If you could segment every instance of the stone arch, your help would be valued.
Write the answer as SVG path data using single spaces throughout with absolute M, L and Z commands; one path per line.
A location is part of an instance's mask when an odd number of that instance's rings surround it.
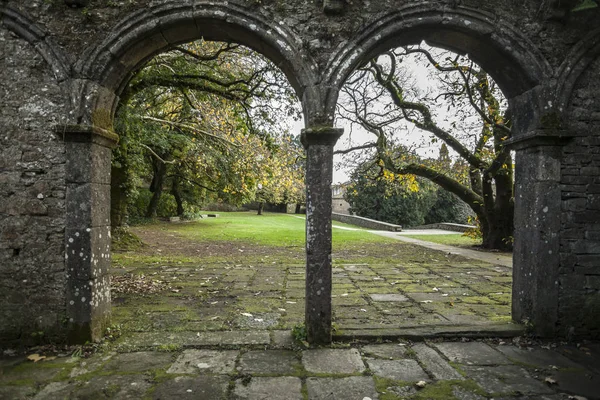
M 24 15 L 14 8 L 8 6 L 0 8 L 0 15 L 2 15 L 2 23 L 11 31 L 31 44 L 49 65 L 57 81 L 60 82 L 67 80 L 70 76 L 70 69 L 68 60 L 61 49 L 53 43 L 50 37 L 48 37 L 45 31 Z
M 113 32 L 98 46 L 87 50 L 81 60 L 76 63 L 74 75 L 78 79 L 84 81 L 78 98 L 86 108 L 77 110 L 77 123 L 95 123 L 91 117 L 93 112 L 109 111 L 112 119 L 117 103 L 116 99 L 127 84 L 132 74 L 154 55 L 167 50 L 172 46 L 202 38 L 215 41 L 230 41 L 244 45 L 264 55 L 276 64 L 284 73 L 300 99 L 317 92 L 314 88 L 317 80 L 313 72 L 316 68 L 310 58 L 302 48 L 301 40 L 281 24 L 269 21 L 266 17 L 251 10 L 231 3 L 200 2 L 195 4 L 175 5 L 171 3 L 155 6 L 136 12 L 115 26 Z M 313 112 L 305 106 L 304 112 L 307 118 Z M 304 105 L 313 103 L 304 101 Z
M 561 65 L 558 70 L 557 76 L 556 99 L 557 105 L 562 114 L 567 108 L 569 103 L 575 86 L 579 78 L 600 55 L 600 27 L 588 33 L 582 40 L 577 43 Z
M 351 42 L 337 51 L 329 62 L 325 78 L 329 86 L 336 89 L 329 92 L 326 99 L 327 111 L 333 113 L 337 99 L 337 91 L 356 68 L 371 58 L 390 48 L 411 44 L 417 44 L 424 40 L 432 45 L 448 49 L 461 54 L 467 54 L 493 76 L 509 100 L 534 88 L 552 76 L 552 69 L 539 50 L 523 35 L 513 27 L 498 20 L 497 16 L 483 11 L 462 7 L 442 9 L 434 5 L 411 5 L 400 8 L 369 25 Z
M 230 3 L 200 2 L 193 5 L 168 3 L 147 8 L 134 13 L 116 25 L 112 33 L 101 44 L 87 49 L 75 65 L 72 89 L 72 120 L 75 124 L 59 128 L 66 142 L 67 166 L 67 200 L 65 242 L 68 280 L 67 297 L 67 316 L 69 320 L 69 335 L 72 343 L 100 338 L 110 313 L 110 281 L 109 277 L 110 255 L 110 177 L 111 149 L 119 138 L 112 130 L 112 123 L 120 95 L 134 73 L 152 57 L 179 44 L 203 38 L 207 40 L 236 42 L 260 52 L 280 67 L 302 101 L 306 120 L 319 113 L 314 67 L 309 56 L 304 53 L 300 40 L 284 26 L 269 21 L 263 16 L 249 9 Z
M 463 7 L 441 8 L 431 5 L 411 5 L 399 9 L 377 20 L 358 34 L 357 38 L 338 50 L 330 60 L 324 79 L 330 88 L 325 100 L 327 116 L 333 119 L 339 89 L 351 73 L 364 62 L 390 48 L 426 41 L 430 44 L 463 54 L 467 54 L 493 77 L 503 91 L 514 111 L 513 136 L 507 143 L 516 149 L 517 167 L 515 173 L 515 220 L 520 222 L 515 229 L 515 249 L 513 259 L 513 277 L 512 308 L 513 320 L 528 321 L 535 327 L 536 333 L 542 336 L 555 336 L 560 328 L 557 280 L 560 267 L 559 248 L 561 191 L 560 186 L 560 150 L 563 143 L 554 133 L 543 129 L 545 117 L 554 115 L 554 89 L 552 85 L 553 69 L 543 55 L 529 39 L 515 28 L 498 20 L 497 16 L 478 10 Z

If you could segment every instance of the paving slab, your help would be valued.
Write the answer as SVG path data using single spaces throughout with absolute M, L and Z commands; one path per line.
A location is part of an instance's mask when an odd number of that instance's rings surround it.
M 229 378 L 222 376 L 201 376 L 191 377 L 181 376 L 168 380 L 157 385 L 152 398 L 156 400 L 161 400 L 198 399 L 204 399 L 217 400 L 226 399 Z
M 369 345 L 363 346 L 361 350 L 365 355 L 384 359 L 404 359 L 408 349 L 408 346 L 403 344 L 397 343 L 390 343 L 388 344 L 381 344 Z
M 61 372 L 64 368 L 34 368 L 37 366 L 29 360 L 24 363 L 11 368 L 4 368 L 0 369 L 0 386 L 11 382 L 20 381 L 21 383 L 25 383 L 25 381 L 31 381 L 31 383 L 42 383 L 50 381 Z
M 412 346 L 411 348 L 416 354 L 418 359 L 421 363 L 433 376 L 437 380 L 464 380 L 463 376 L 456 370 L 433 349 L 425 344 L 421 343 Z
M 110 375 L 108 376 L 96 376 L 87 381 L 69 382 L 54 382 L 48 385 L 33 398 L 37 400 L 76 399 L 101 399 L 105 398 L 116 399 L 136 399 L 143 398 L 146 393 L 150 388 L 151 384 L 146 376 L 142 375 Z
M 452 392 L 454 396 L 457 400 L 486 400 L 486 397 L 484 397 L 478 394 L 472 392 L 464 388 L 458 386 L 454 386 L 452 390 Z
M 407 297 L 401 294 L 395 293 L 391 293 L 393 294 L 371 294 L 369 295 L 373 301 L 378 302 L 405 302 L 409 300 Z
M 356 377 L 336 378 L 308 378 L 306 382 L 309 400 L 362 400 L 366 398 L 377 400 L 379 397 L 372 377 L 354 376 Z
M 119 354 L 111 358 L 102 368 L 103 371 L 118 372 L 141 372 L 165 368 L 169 366 L 173 361 L 174 357 L 173 354 L 165 352 L 135 352 L 131 353 Z
M 362 373 L 366 368 L 357 349 L 316 349 L 303 351 L 302 356 L 302 362 L 306 370 L 310 373 L 347 374 Z
M 368 359 L 367 362 L 373 374 L 385 378 L 396 380 L 400 380 L 408 382 L 426 381 L 430 381 L 430 379 L 426 372 L 421 368 L 417 361 L 411 359 L 397 360 L 388 360 Z
M 531 377 L 524 368 L 512 365 L 502 365 L 498 366 L 462 366 L 461 369 L 466 373 L 468 377 L 478 383 L 480 387 L 488 393 L 510 393 L 517 392 L 528 395 L 533 395 L 552 394 L 555 392 L 545 384 Z
M 0 386 L 0 399 L 15 399 L 13 400 L 29 399 L 35 394 L 36 390 L 34 387 L 24 386 Z
M 166 372 L 170 374 L 197 374 L 201 373 L 222 374 L 228 374 L 233 372 L 235 367 L 235 363 L 239 353 L 237 350 L 226 350 L 222 351 L 212 350 L 197 350 L 193 349 L 184 351 L 171 366 Z
M 584 369 L 584 367 L 571 360 L 559 353 L 553 350 L 536 348 L 534 349 L 525 349 L 510 345 L 503 345 L 501 346 L 495 346 L 496 349 L 512 360 L 540 368 L 553 368 L 551 367 L 565 368 Z
M 420 303 L 449 303 L 455 300 L 454 296 L 443 296 L 443 293 L 423 293 L 415 292 L 413 293 L 409 293 L 406 295 L 413 300 Z
M 553 379 L 557 382 L 557 389 L 572 394 L 587 397 L 589 400 L 594 399 L 600 399 L 600 375 L 592 373 L 588 371 L 576 371 L 568 370 L 566 371 L 559 371 L 551 375 Z
M 253 377 L 247 385 L 241 380 L 236 381 L 235 387 L 233 393 L 233 399 L 238 400 L 302 400 L 303 396 L 301 392 L 302 388 L 302 384 L 300 378 L 294 377 Z
M 151 348 L 158 348 L 162 346 L 180 346 L 184 348 L 188 347 L 227 345 L 267 345 L 271 342 L 269 332 L 265 331 L 219 331 L 217 332 L 174 332 L 170 333 L 160 332 L 145 332 L 133 333 L 121 339 L 116 346 L 117 350 L 123 351 L 127 351 Z
M 295 343 L 294 338 L 290 330 L 279 330 L 271 332 L 272 336 L 272 340 L 271 347 L 278 349 L 289 349 L 293 347 Z
M 294 352 L 286 350 L 267 350 L 265 351 L 249 351 L 241 355 L 238 369 L 241 373 L 248 374 L 277 374 L 281 375 L 292 374 L 300 368 L 301 364 Z
M 470 365 L 488 365 L 511 364 L 511 362 L 505 356 L 486 344 L 481 342 L 442 342 L 434 345 L 441 351 L 441 353 L 445 356 L 452 362 Z

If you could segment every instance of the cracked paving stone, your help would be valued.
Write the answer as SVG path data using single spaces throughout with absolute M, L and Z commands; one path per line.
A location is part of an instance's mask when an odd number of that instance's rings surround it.
M 261 400 L 265 399 L 274 400 L 302 400 L 303 396 L 301 392 L 302 388 L 302 384 L 300 378 L 294 377 L 253 377 L 248 384 L 244 384 L 241 380 L 236 381 L 235 387 L 233 393 L 233 399 L 238 400 Z
M 510 359 L 533 366 L 541 368 L 549 368 L 553 366 L 561 368 L 568 368 L 583 369 L 582 366 L 555 351 L 546 349 L 534 349 L 530 350 L 508 345 L 509 346 L 498 346 L 495 348 Z
M 119 354 L 115 356 L 101 369 L 104 371 L 129 372 L 141 372 L 163 368 L 171 364 L 173 360 L 173 355 L 169 353 L 153 352 L 136 352 L 132 353 Z
M 180 376 L 170 380 L 163 382 L 157 386 L 153 394 L 153 399 L 157 400 L 180 399 L 213 399 L 217 400 L 226 398 L 229 378 L 224 376 L 202 376 L 190 377 Z
M 277 375 L 293 374 L 300 367 L 300 363 L 294 352 L 283 350 L 268 350 L 264 351 L 250 351 L 242 355 L 240 359 L 238 370 L 243 373 L 256 374 L 279 374 Z
M 151 383 L 147 381 L 147 377 L 143 375 L 111 375 L 107 376 L 96 376 L 87 381 L 71 382 L 54 382 L 48 385 L 39 393 L 33 399 L 38 400 L 75 399 L 99 399 L 103 398 L 120 399 L 137 399 L 142 398 L 151 387 Z
M 308 397 L 312 400 L 337 400 L 360 399 L 369 398 L 373 400 L 378 399 L 378 394 L 372 377 L 360 377 L 337 378 L 316 378 L 312 377 L 307 379 L 306 383 L 308 391 Z
M 372 370 L 373 374 L 385 378 L 406 381 L 406 382 L 429 381 L 429 377 L 416 361 L 411 359 L 395 360 L 381 360 L 369 359 L 367 361 L 371 370 Z
M 235 366 L 235 362 L 239 351 L 233 350 L 226 351 L 206 350 L 187 350 L 182 353 L 167 371 L 170 374 L 194 374 L 201 373 L 228 374 L 233 372 Z
M 551 394 L 555 392 L 543 383 L 531 377 L 525 369 L 514 365 L 502 365 L 500 366 L 461 366 L 462 370 L 472 379 L 476 382 L 488 393 L 507 393 L 518 392 L 524 394 Z
M 358 373 L 365 371 L 365 366 L 357 349 L 316 349 L 303 351 L 302 362 L 306 370 L 310 373 L 347 374 Z
M 362 347 L 362 352 L 366 355 L 384 359 L 403 359 L 405 356 L 408 349 L 408 346 L 395 343 L 397 344 L 390 344 L 368 345 Z
M 425 344 L 421 343 L 413 346 L 411 348 L 416 354 L 418 359 L 433 376 L 437 380 L 464 380 L 463 376 L 449 364 L 433 349 Z
M 488 365 L 511 364 L 511 362 L 505 356 L 484 343 L 478 342 L 469 342 L 465 343 L 461 342 L 445 342 L 436 344 L 435 345 L 450 361 L 470 365 Z

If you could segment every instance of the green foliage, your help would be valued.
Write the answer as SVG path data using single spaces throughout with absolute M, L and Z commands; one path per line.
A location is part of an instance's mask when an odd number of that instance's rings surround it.
M 591 9 L 599 7 L 598 6 L 598 1 L 596 0 L 581 0 L 578 5 L 571 9 L 572 12 L 577 12 Z
M 241 205 L 259 198 L 269 202 L 301 201 L 304 192 L 303 179 L 303 149 L 295 138 L 288 134 L 283 115 L 295 117 L 298 112 L 296 96 L 280 70 L 265 58 L 244 47 L 232 44 L 199 41 L 178 47 L 153 59 L 135 75 L 123 93 L 116 124 L 121 140 L 113 158 L 113 189 L 117 189 L 127 203 L 130 218 L 134 219 L 149 216 L 195 215 L 202 204 L 220 202 Z M 150 192 L 138 192 L 143 185 L 150 183 Z
M 299 342 L 305 342 L 307 339 L 307 333 L 306 328 L 304 324 L 298 324 L 293 327 L 292 331 L 292 335 L 295 340 Z
M 408 187 L 405 180 L 390 180 L 380 173 L 380 168 L 372 163 L 367 162 L 356 169 L 351 176 L 351 180 L 346 192 L 346 200 L 350 203 L 352 212 L 360 216 L 400 225 L 407 227 L 421 225 L 425 223 L 449 222 L 466 223 L 465 205 L 456 197 L 423 179 L 416 179 L 417 185 L 411 180 Z
M 484 237 L 483 236 L 481 228 L 481 224 L 478 217 L 469 217 L 468 224 L 473 225 L 476 227 L 471 229 L 470 229 L 463 233 L 463 236 L 470 238 L 474 240 L 480 240 Z
M 145 217 L 145 214 L 153 194 L 147 189 L 140 189 L 135 197 L 132 198 L 129 204 L 128 211 L 130 219 L 136 221 Z M 177 207 L 174 196 L 168 193 L 163 193 L 160 198 L 157 209 L 157 217 L 169 217 L 177 215 L 176 211 Z
M 434 195 L 436 199 L 425 217 L 424 222 L 426 224 L 431 224 L 444 222 L 466 224 L 469 222 L 469 217 L 473 216 L 473 211 L 462 201 L 454 194 L 440 188 L 438 188 Z

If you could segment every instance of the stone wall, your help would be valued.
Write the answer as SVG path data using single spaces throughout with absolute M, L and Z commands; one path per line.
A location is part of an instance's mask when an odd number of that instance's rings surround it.
M 559 318 L 563 332 L 573 335 L 591 334 L 595 337 L 600 337 L 600 144 L 600 59 L 597 59 L 584 73 L 576 84 L 569 109 L 569 125 L 570 133 L 577 136 L 564 146 L 561 173 L 561 187 L 562 197 L 561 212 L 560 257 L 561 265 L 559 269 L 560 278 Z
M 332 129 L 337 92 L 345 77 L 362 62 L 388 47 L 425 41 L 469 54 L 493 75 L 515 108 L 515 134 L 528 142 L 517 143 L 517 204 L 514 318 L 539 321 L 540 334 L 600 336 L 600 325 L 597 319 L 600 301 L 600 221 L 599 191 L 600 65 L 597 60 L 579 80 L 569 104 L 569 84 L 582 68 L 600 33 L 600 12 L 594 10 L 569 16 L 563 13 L 569 2 L 495 0 L 443 0 L 421 1 L 397 0 L 337 2 L 335 8 L 320 1 L 238 0 L 219 2 L 198 0 L 114 2 L 90 0 L 86 8 L 69 8 L 63 0 L 0 0 L 0 54 L 0 286 L 0 342 L 42 332 L 49 336 L 74 317 L 84 325 L 96 318 L 95 309 L 100 306 L 102 319 L 109 314 L 108 283 L 100 291 L 103 304 L 99 305 L 86 277 L 68 281 L 65 271 L 65 234 L 89 227 L 96 236 L 86 238 L 78 261 L 67 259 L 75 272 L 97 273 L 89 262 L 99 248 L 104 259 L 100 273 L 89 277 L 108 282 L 109 246 L 107 235 L 106 206 L 98 198 L 106 199 L 107 175 L 83 180 L 69 180 L 71 195 L 67 192 L 65 180 L 83 171 L 66 172 L 66 147 L 50 131 L 57 122 L 79 126 L 74 132 L 89 138 L 79 143 L 89 157 L 81 162 L 81 168 L 98 172 L 97 166 L 109 164 L 109 143 L 96 143 L 103 134 L 110 134 L 112 113 L 126 78 L 150 56 L 176 43 L 201 38 L 239 41 L 262 52 L 281 66 L 302 100 L 309 137 L 309 190 L 307 219 L 312 247 L 308 249 L 308 266 L 325 274 L 308 279 L 330 281 L 330 225 L 329 156 L 340 131 Z M 329 292 L 319 292 L 323 319 L 330 315 L 327 300 Z M 91 307 L 72 308 L 70 293 Z M 328 329 L 324 321 L 320 336 L 326 341 Z M 568 142 L 556 139 L 560 136 L 576 136 Z M 82 284 L 93 298 L 80 294 Z M 94 337 L 103 327 L 94 327 Z
M 65 179 L 64 174 L 65 160 L 64 147 L 60 140 L 51 133 L 51 127 L 65 115 L 65 99 L 49 65 L 32 46 L 0 26 L 0 100 L 0 263 L 0 343 L 18 339 L 22 336 L 25 341 L 45 336 L 53 336 L 64 321 L 65 311 L 64 231 L 65 227 Z
M 403 226 L 388 223 L 367 218 L 353 215 L 342 214 L 334 212 L 332 215 L 333 220 L 362 227 L 364 228 L 376 230 L 397 231 L 401 231 Z

